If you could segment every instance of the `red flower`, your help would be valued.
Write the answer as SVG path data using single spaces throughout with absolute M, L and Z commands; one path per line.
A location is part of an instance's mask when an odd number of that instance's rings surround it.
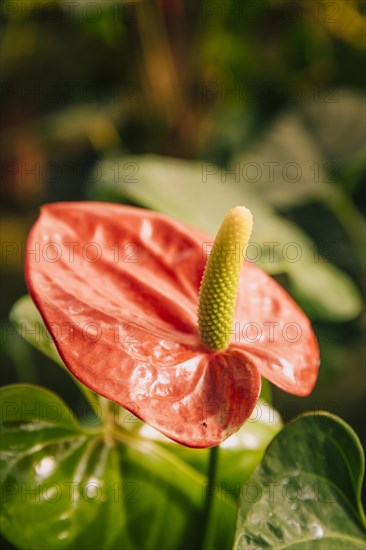
M 262 375 L 279 387 L 295 395 L 308 395 L 316 382 L 319 360 L 318 346 L 309 321 L 302 311 L 275 281 L 253 264 L 245 261 L 241 274 L 231 343 L 226 350 L 212 351 L 202 344 L 197 321 L 199 288 L 206 261 L 206 251 L 212 239 L 199 231 L 153 211 L 105 203 L 57 203 L 44 206 L 28 238 L 26 252 L 26 279 L 29 290 L 67 367 L 84 384 L 99 394 L 119 404 L 172 439 L 190 447 L 207 447 L 216 445 L 238 430 L 251 413 L 259 396 Z

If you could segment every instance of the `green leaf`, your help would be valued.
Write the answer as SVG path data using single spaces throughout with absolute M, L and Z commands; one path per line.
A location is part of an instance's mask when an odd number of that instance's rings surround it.
M 315 200 L 328 201 L 334 191 L 335 184 L 338 180 L 341 167 L 347 163 L 364 163 L 365 154 L 364 133 L 364 120 L 358 115 L 362 111 L 364 99 L 363 95 L 350 90 L 334 88 L 314 97 L 313 99 L 281 113 L 266 130 L 260 140 L 247 151 L 237 156 L 232 160 L 230 169 L 239 169 L 241 185 L 258 194 L 268 203 L 276 207 L 285 208 Z M 342 101 L 342 110 L 338 107 Z
M 357 316 L 361 310 L 362 304 L 359 292 L 350 278 L 334 265 L 330 271 L 322 258 L 315 253 L 316 246 L 308 236 L 294 224 L 279 215 L 261 198 L 256 189 L 251 189 L 245 182 L 236 181 L 236 176 L 210 163 L 147 155 L 121 158 L 109 158 L 97 166 L 93 180 L 95 184 L 91 192 L 91 198 L 101 200 L 109 200 L 139 204 L 177 218 L 214 236 L 228 210 L 237 205 L 244 205 L 252 211 L 254 219 L 252 239 L 247 251 L 247 257 L 272 274 L 287 273 L 294 283 L 294 288 L 299 288 L 306 277 L 304 305 L 309 307 L 309 312 L 317 311 L 317 319 L 345 321 Z M 330 300 L 320 292 L 314 298 L 306 289 L 315 284 L 310 273 L 311 266 L 321 276 L 326 276 L 330 287 L 336 287 L 340 290 L 343 301 L 348 303 L 346 307 L 341 306 L 336 300 Z M 318 262 L 314 268 L 314 253 Z
M 23 338 L 32 345 L 48 357 L 64 368 L 66 368 L 62 360 L 37 308 L 29 295 L 25 295 L 14 304 L 10 312 L 9 317 L 16 329 Z
M 361 445 L 356 435 L 347 424 L 338 418 L 323 412 L 307 413 L 290 423 L 271 443 L 261 464 L 242 489 L 234 548 L 238 550 L 267 548 L 280 549 L 313 549 L 330 550 L 365 548 L 364 516 L 361 503 L 361 487 L 364 471 L 364 457 Z
M 116 158 L 108 158 L 96 167 L 99 177 L 92 178 L 95 184 L 90 197 L 100 199 L 107 193 L 109 197 L 113 196 L 117 202 L 127 200 L 164 213 L 192 225 L 214 236 L 225 215 L 230 208 L 243 203 L 252 210 L 255 220 L 255 227 L 261 224 L 263 219 L 271 215 L 270 210 L 255 195 L 244 188 L 233 184 L 233 177 L 214 164 L 202 161 L 187 161 L 174 158 L 150 155 Z
M 364 258 L 361 252 L 365 247 L 365 219 L 352 200 L 344 191 L 345 187 L 354 188 L 362 179 L 361 172 L 365 165 L 364 121 L 359 115 L 363 102 L 363 96 L 354 90 L 330 88 L 323 93 L 315 95 L 312 101 L 307 101 L 281 113 L 266 130 L 261 138 L 246 151 L 233 158 L 230 169 L 240 171 L 239 183 L 275 208 L 282 210 L 313 201 L 322 202 L 338 219 L 348 237 L 348 245 L 359 262 L 360 268 L 364 270 Z M 321 312 L 316 316 L 326 319 L 328 313 L 332 314 L 334 308 L 334 319 L 346 320 L 355 316 L 354 311 L 359 310 L 359 306 L 353 309 L 355 289 L 350 280 L 337 270 L 330 273 L 325 266 L 317 266 L 317 271 L 329 279 L 331 286 L 337 285 L 350 301 L 348 308 L 343 318 L 341 308 L 331 307 L 324 307 L 322 299 L 309 299 L 305 290 L 305 302 L 310 303 L 310 312 L 314 309 L 312 305 L 320 305 Z M 290 270 L 292 277 L 298 279 L 299 271 Z M 251 166 L 257 166 L 251 171 L 247 168 Z M 300 286 L 300 280 L 296 280 L 296 286 Z M 342 109 L 338 108 L 342 101 Z M 307 280 L 305 286 L 310 286 Z
M 91 430 L 80 425 L 68 407 L 53 393 L 41 387 L 29 385 L 13 385 L 1 389 L 3 434 L 1 442 L 1 469 L 3 513 L 2 533 L 16 548 L 41 550 L 92 548 L 109 549 L 168 549 L 194 547 L 203 539 L 203 494 L 208 479 L 160 444 L 118 427 L 106 414 L 102 428 Z M 225 498 L 215 497 L 211 528 L 211 547 L 220 549 L 229 544 L 233 536 L 235 524 L 235 507 L 230 495 Z
M 361 313 L 362 309 L 362 305 L 360 293 L 347 275 L 339 270 L 329 263 L 315 263 L 308 263 L 305 269 L 299 264 L 295 270 L 288 274 L 289 278 L 289 288 L 291 293 L 299 304 L 308 314 L 313 320 L 318 319 L 324 321 L 342 322 L 353 319 Z
M 326 160 L 333 161 L 341 165 L 365 159 L 364 121 L 360 115 L 364 106 L 364 94 L 360 91 L 350 88 L 335 88 L 330 88 L 319 96 L 319 101 L 312 101 L 307 104 L 304 109 L 305 126 L 311 134 Z
M 39 312 L 34 303 L 29 295 L 25 295 L 15 303 L 10 312 L 9 317 L 19 334 L 29 343 L 63 368 L 72 378 L 92 407 L 98 408 L 102 398 L 85 386 L 74 377 L 66 367 L 56 348 L 51 336 L 48 331 Z
M 326 164 L 312 136 L 306 128 L 302 112 L 298 109 L 281 113 L 260 138 L 249 150 L 237 156 L 232 160 L 230 169 L 239 169 L 241 185 L 258 195 L 269 204 L 275 207 L 284 208 L 308 202 L 310 200 L 322 200 L 329 196 L 331 191 L 330 182 L 326 173 Z

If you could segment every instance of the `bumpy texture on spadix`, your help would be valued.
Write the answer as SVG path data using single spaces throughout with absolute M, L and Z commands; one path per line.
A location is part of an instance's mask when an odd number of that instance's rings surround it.
M 204 274 L 201 284 L 199 298 L 199 312 L 198 321 L 202 342 L 214 350 L 226 349 L 230 342 L 232 333 L 234 312 L 237 298 L 240 275 L 253 224 L 252 214 L 247 208 L 239 206 L 230 210 L 226 215 L 218 232 L 205 268 Z
M 95 202 L 46 204 L 28 237 L 25 256 L 25 271 L 28 288 L 67 367 L 87 387 L 121 405 L 172 439 L 191 447 L 207 447 L 216 445 L 238 430 L 251 413 L 259 396 L 261 375 L 288 392 L 298 395 L 307 395 L 315 385 L 319 361 L 318 347 L 308 319 L 281 287 L 264 272 L 249 262 L 245 262 L 240 276 L 238 296 L 230 345 L 226 350 L 210 351 L 202 344 L 197 319 L 199 289 L 206 262 L 203 251 L 208 249 L 213 240 L 204 233 L 158 213 L 138 208 Z

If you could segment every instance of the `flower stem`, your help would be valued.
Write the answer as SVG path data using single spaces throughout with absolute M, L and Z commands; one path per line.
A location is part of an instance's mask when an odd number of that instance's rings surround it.
M 205 502 L 203 524 L 203 533 L 202 544 L 201 546 L 202 550 L 207 547 L 208 539 L 210 532 L 210 526 L 212 514 L 213 502 L 214 497 L 216 489 L 216 482 L 218 465 L 219 451 L 219 445 L 214 447 L 210 448 L 209 454 L 208 475 L 208 480 L 207 489 L 205 497 Z
M 198 322 L 202 342 L 209 348 L 213 350 L 226 349 L 230 343 L 232 329 L 240 276 L 246 250 L 251 233 L 253 222 L 251 212 L 247 208 L 239 206 L 230 210 L 226 215 L 219 229 L 206 265 L 201 283 L 199 299 Z

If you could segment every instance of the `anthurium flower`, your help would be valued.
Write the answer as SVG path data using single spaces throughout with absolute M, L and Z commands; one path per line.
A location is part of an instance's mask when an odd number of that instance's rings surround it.
M 318 346 L 309 321 L 302 311 L 276 282 L 254 264 L 243 260 L 251 229 L 251 213 L 243 207 L 235 207 L 226 216 L 207 259 L 212 239 L 203 233 L 157 212 L 127 206 L 92 202 L 46 204 L 32 229 L 27 242 L 25 271 L 28 288 L 68 369 L 84 384 L 99 394 L 121 405 L 170 438 L 190 447 L 210 447 L 218 444 L 239 429 L 252 412 L 260 392 L 262 375 L 281 388 L 295 395 L 308 395 L 316 382 L 319 360 Z

